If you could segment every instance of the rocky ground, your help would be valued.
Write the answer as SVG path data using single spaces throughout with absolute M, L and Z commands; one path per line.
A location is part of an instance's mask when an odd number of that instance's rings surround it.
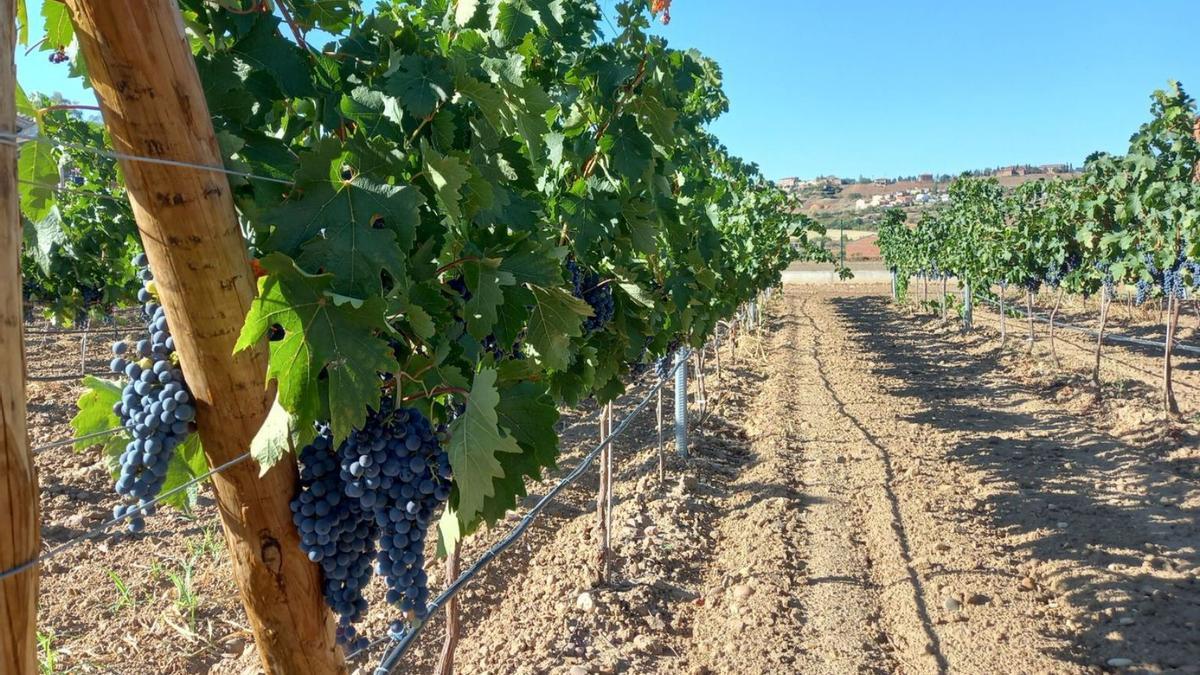
M 1003 351 L 984 311 L 973 334 L 888 301 L 884 286 L 791 286 L 771 304 L 761 337 L 744 337 L 736 361 L 726 344 L 719 378 L 709 357 L 707 411 L 692 436 L 690 458 L 678 458 L 668 440 L 665 480 L 658 480 L 653 406 L 615 444 L 613 565 L 606 583 L 596 584 L 595 470 L 564 492 L 517 544 L 492 563 L 462 595 L 462 630 L 457 661 L 459 673 L 1026 673 L 1153 672 L 1200 673 L 1200 523 L 1200 477 L 1194 414 L 1200 410 L 1200 379 L 1186 363 L 1179 375 L 1184 419 L 1167 424 L 1154 406 L 1154 355 L 1113 346 L 1100 393 L 1087 384 L 1088 342 L 1059 344 L 1062 367 L 1054 367 L 1040 341 L 1028 356 L 1018 334 Z M 212 506 L 204 499 L 194 515 L 162 513 L 148 520 L 146 536 L 107 536 L 74 548 L 46 565 L 40 621 L 55 672 L 142 673 L 255 673 L 256 655 L 233 587 Z M 56 449 L 39 454 L 47 545 L 59 544 L 100 521 L 115 500 L 95 454 Z M 79 390 L 68 382 L 35 383 L 30 390 L 34 444 L 70 435 L 63 423 Z M 578 463 L 595 442 L 595 411 L 584 408 L 566 415 L 561 468 L 529 490 L 533 501 Z M 433 671 L 445 629 L 434 619 L 405 664 L 407 673 Z M 32 354 L 30 370 L 79 367 L 77 343 Z M 467 540 L 462 555 L 467 564 L 516 524 L 511 520 Z M 390 616 L 381 606 L 365 623 L 368 634 L 380 632 Z M 645 385 L 618 405 L 618 419 L 635 405 Z M 354 663 L 370 673 L 381 649 Z M 433 587 L 445 584 L 440 566 L 430 566 Z

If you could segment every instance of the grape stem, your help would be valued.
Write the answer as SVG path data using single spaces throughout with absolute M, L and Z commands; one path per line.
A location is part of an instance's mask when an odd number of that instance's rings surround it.
M 440 386 L 428 391 L 417 394 L 413 394 L 401 398 L 400 401 L 406 403 L 424 398 L 430 398 L 445 394 L 450 394 L 469 395 L 470 391 L 461 387 L 447 386 Z
M 435 276 L 439 276 L 448 271 L 468 262 L 476 262 L 480 259 L 475 256 L 465 256 L 465 257 L 457 259 L 438 268 L 435 272 Z

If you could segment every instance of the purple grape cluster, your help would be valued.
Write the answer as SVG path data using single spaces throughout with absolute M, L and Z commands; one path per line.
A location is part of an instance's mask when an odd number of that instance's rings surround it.
M 332 451 L 332 436 L 327 426 L 320 426 L 315 440 L 300 451 L 300 492 L 291 503 L 294 522 L 301 535 L 301 547 L 311 561 L 320 565 L 323 573 L 323 592 L 327 605 L 340 617 L 336 634 L 338 642 L 354 652 L 367 645 L 366 637 L 358 636 L 353 624 L 364 616 L 368 605 L 363 593 L 372 576 L 372 561 L 376 555 L 377 528 L 372 512 L 363 508 L 358 500 L 347 497 L 344 491 L 338 455 Z
M 113 508 L 113 518 L 128 518 L 127 531 L 136 533 L 144 530 L 144 516 L 153 512 L 150 502 L 162 490 L 175 449 L 191 434 L 195 413 L 192 398 L 174 356 L 174 342 L 168 327 L 164 309 L 156 302 L 152 289 L 153 277 L 144 252 L 131 261 L 138 269 L 144 285 L 137 296 L 142 303 L 149 336 L 131 345 L 121 340 L 111 345 L 114 356 L 110 365 L 111 371 L 128 377 L 119 402 L 112 407 L 132 436 L 119 458 L 120 473 L 115 485 L 116 492 L 128 501 Z
M 315 560 L 328 560 L 330 542 L 338 541 L 337 556 L 322 567 L 326 574 L 326 600 L 340 617 L 338 640 L 352 650 L 361 649 L 364 640 L 351 625 L 361 617 L 367 605 L 361 593 L 373 561 L 375 573 L 387 580 L 387 602 L 420 620 L 426 617 L 428 601 L 428 580 L 424 568 L 425 540 L 439 508 L 450 496 L 452 474 L 448 456 L 443 446 L 447 439 L 446 430 L 434 427 L 417 409 L 397 408 L 386 398 L 377 412 L 372 410 L 362 428 L 353 431 L 335 452 L 323 432 L 301 458 L 306 470 L 311 466 L 318 467 L 302 477 L 300 494 L 292 504 L 294 517 L 305 539 L 302 544 L 312 560 L 314 547 L 322 546 Z M 389 630 L 396 637 L 408 630 L 406 620 L 396 620 Z
M 566 265 L 574 296 L 585 301 L 593 309 L 593 315 L 584 321 L 584 329 L 588 334 L 602 329 L 613 319 L 615 312 L 615 304 L 611 285 L 602 282 L 598 274 L 583 270 L 573 258 L 567 260 Z

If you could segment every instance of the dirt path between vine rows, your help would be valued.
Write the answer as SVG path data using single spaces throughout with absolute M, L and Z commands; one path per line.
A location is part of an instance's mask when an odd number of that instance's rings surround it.
M 1082 384 L 1087 360 L 1068 358 L 1061 369 L 1014 349 L 1000 351 L 990 330 L 961 335 L 955 326 L 889 303 L 884 286 L 789 286 L 769 305 L 761 337 L 743 337 L 736 362 L 727 343 L 719 382 L 708 358 L 708 414 L 700 419 L 693 376 L 691 456 L 679 458 L 668 438 L 665 482 L 658 481 L 653 408 L 639 416 L 616 444 L 612 570 L 606 583 L 596 584 L 595 469 L 559 496 L 519 542 L 498 558 L 465 590 L 457 672 L 463 675 L 645 673 L 704 675 L 743 673 L 1200 673 L 1200 438 L 1193 422 L 1162 425 L 1147 387 L 1114 380 L 1099 402 Z M 59 672 L 254 675 L 257 658 L 215 528 L 212 504 L 204 498 L 191 519 L 166 510 L 148 521 L 148 535 L 106 537 L 50 563 L 45 570 L 39 629 L 54 636 Z M 47 540 L 53 544 L 101 519 L 111 501 L 101 459 L 56 448 L 39 455 Z M 505 521 L 464 541 L 463 565 L 475 560 L 594 446 L 596 410 L 588 404 L 564 413 L 560 467 L 529 486 L 530 499 Z M 48 421 L 65 416 L 77 391 L 56 382 L 32 393 L 38 442 L 66 433 Z M 443 638 L 441 616 L 434 618 L 399 672 L 432 673 Z M 362 633 L 378 636 L 393 616 L 376 583 Z M 184 607 L 174 572 L 188 569 L 196 606 Z M 618 402 L 618 418 L 629 412 L 648 386 L 645 382 Z M 374 671 L 382 646 L 352 664 L 363 675 Z M 432 590 L 446 584 L 440 564 L 429 562 Z M 116 592 L 114 574 L 130 586 L 128 598 Z
M 772 307 L 761 353 L 726 373 L 717 410 L 694 440 L 691 460 L 671 459 L 671 489 L 654 488 L 651 446 L 629 448 L 617 485 L 618 569 L 611 584 L 592 588 L 584 561 L 590 543 L 590 485 L 577 494 L 575 512 L 543 526 L 529 556 L 498 563 L 486 586 L 468 601 L 462 673 L 943 673 L 1200 672 L 1200 601 L 1197 514 L 1200 490 L 1187 466 L 1196 464 L 1195 429 L 1184 427 L 1167 439 L 1098 418 L 1153 419 L 1153 402 L 1131 396 L 1122 415 L 1061 400 L 1062 390 L 1029 376 L 1036 363 L 996 353 L 987 334 L 968 335 L 890 305 L 879 287 L 791 287 Z M 428 639 L 413 672 L 427 671 L 436 660 L 437 639 Z

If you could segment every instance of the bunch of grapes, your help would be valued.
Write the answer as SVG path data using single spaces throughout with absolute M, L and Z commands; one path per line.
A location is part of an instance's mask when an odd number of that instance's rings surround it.
M 1023 286 L 1029 293 L 1036 294 L 1040 290 L 1042 283 L 1042 279 L 1034 276 L 1029 276 L 1024 280 Z
M 155 301 L 155 285 L 144 253 L 135 257 L 131 263 L 139 269 L 144 285 L 137 296 L 143 303 L 149 337 L 141 339 L 131 346 L 122 340 L 111 345 L 114 357 L 110 365 L 112 372 L 125 375 L 129 380 L 123 388 L 121 400 L 112 407 L 133 437 L 119 457 L 120 473 L 114 489 L 128 501 L 114 508 L 113 518 L 129 518 L 128 532 L 141 532 L 144 528 L 144 516 L 154 509 L 149 503 L 161 490 L 175 449 L 190 435 L 195 412 L 190 392 L 176 363 L 173 339 L 169 331 L 164 309 Z
M 319 436 L 303 465 L 319 467 L 302 478 L 301 495 L 291 504 L 307 553 L 313 558 L 312 546 L 322 547 L 317 559 L 324 561 L 331 551 L 330 542 L 337 542 L 337 556 L 325 568 L 327 601 L 340 617 L 338 640 L 352 649 L 360 649 L 364 638 L 357 636 L 352 625 L 367 608 L 361 594 L 373 558 L 375 572 L 387 580 L 387 602 L 418 619 L 425 619 L 428 605 L 428 580 L 423 568 L 425 541 L 436 511 L 449 498 L 452 474 L 448 456 L 442 446 L 447 439 L 445 429 L 436 428 L 416 409 L 398 408 L 386 397 L 377 412 L 372 410 L 362 428 L 353 431 L 336 451 Z M 408 629 L 405 620 L 393 621 L 389 632 L 398 637 Z M 310 528 L 315 536 L 303 534 Z
M 320 426 L 315 440 L 300 451 L 300 493 L 291 503 L 294 522 L 301 536 L 301 547 L 311 561 L 320 565 L 323 573 L 323 592 L 327 605 L 340 617 L 336 635 L 338 642 L 354 652 L 366 647 L 367 639 L 357 635 L 353 624 L 365 614 L 368 604 L 363 593 L 372 575 L 372 561 L 376 554 L 377 527 L 372 511 L 364 509 L 359 502 L 346 496 L 340 475 L 341 467 L 338 457 L 332 450 L 332 436 L 327 426 Z
M 60 64 L 68 61 L 69 57 L 62 46 L 50 52 L 48 59 L 51 64 Z
M 584 322 L 584 329 L 588 334 L 602 329 L 614 317 L 615 307 L 611 285 L 601 282 L 599 275 L 593 272 L 584 271 L 574 259 L 568 259 L 566 264 L 572 285 L 574 296 L 585 301 L 593 309 L 593 315 Z
M 1071 273 L 1077 269 L 1082 261 L 1080 255 L 1076 253 L 1072 253 L 1060 264 L 1053 264 L 1048 267 L 1043 279 L 1047 285 L 1053 288 L 1058 288 L 1063 280 Z

